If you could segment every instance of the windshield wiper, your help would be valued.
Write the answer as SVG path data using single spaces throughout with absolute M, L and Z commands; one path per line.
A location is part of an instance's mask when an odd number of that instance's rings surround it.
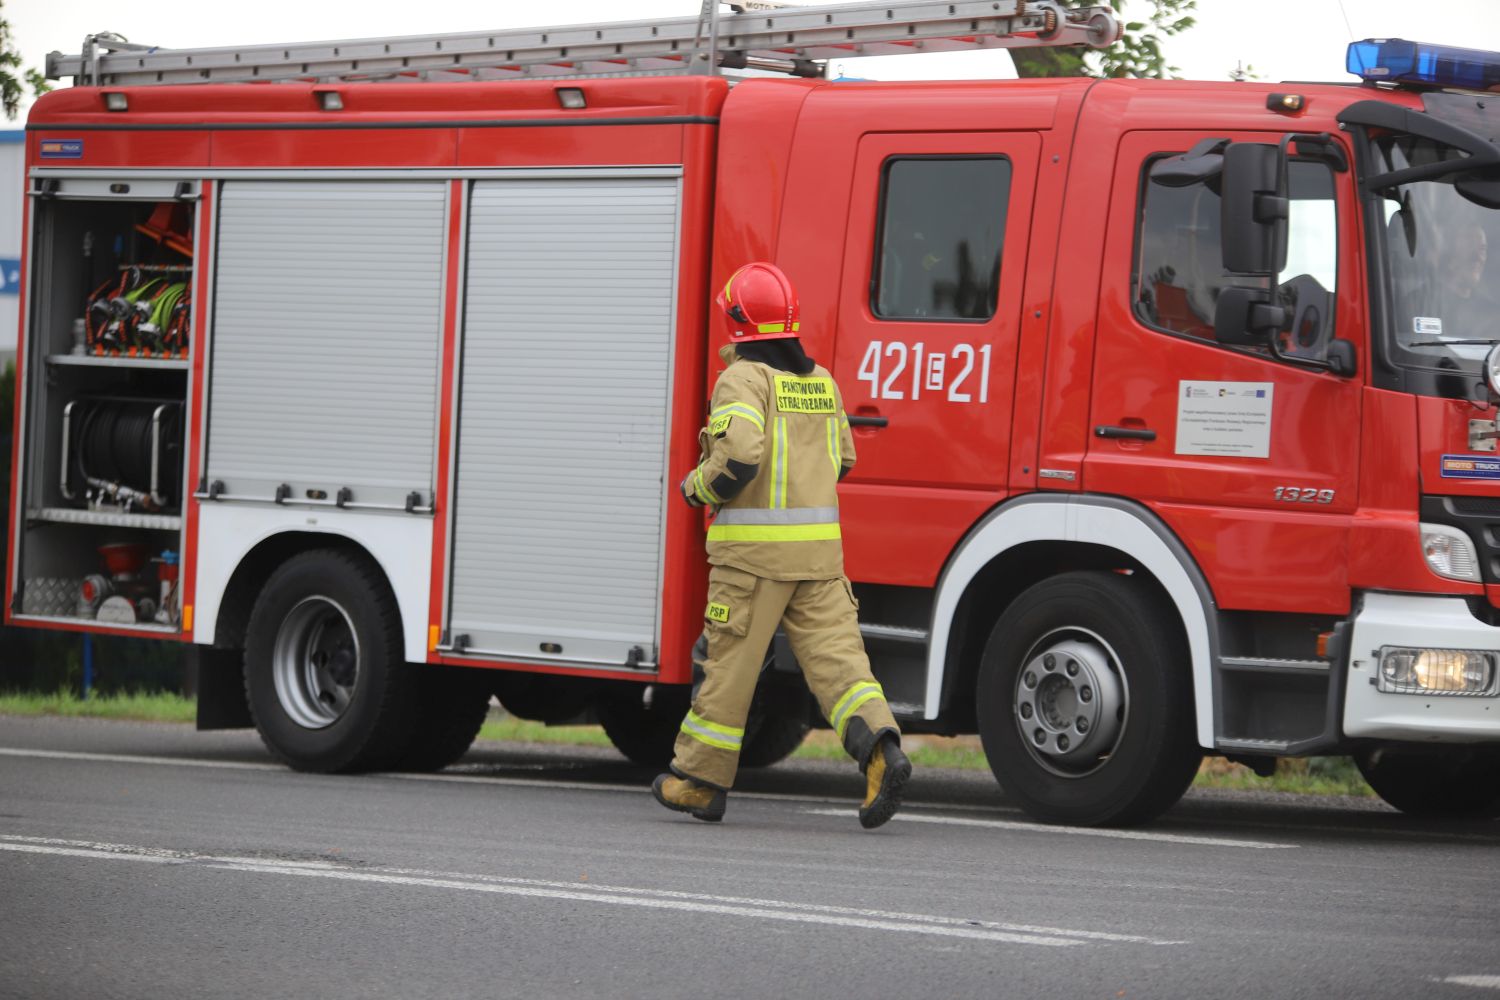
M 1465 345 L 1492 345 L 1500 342 L 1496 337 L 1487 339 L 1454 339 L 1419 341 L 1412 342 L 1406 347 L 1423 347 Z

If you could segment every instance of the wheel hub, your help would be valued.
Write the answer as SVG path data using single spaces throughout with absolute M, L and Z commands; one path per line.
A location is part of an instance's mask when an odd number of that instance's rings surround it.
M 1016 722 L 1024 743 L 1033 755 L 1051 767 L 1075 773 L 1093 768 L 1101 754 L 1106 754 L 1114 747 L 1122 727 L 1125 702 L 1123 688 L 1107 648 L 1101 643 L 1075 637 L 1054 637 L 1040 642 L 1019 673 L 1016 686 Z
M 281 705 L 291 719 L 303 728 L 316 729 L 325 728 L 341 718 L 351 703 L 359 677 L 360 652 L 357 637 L 348 613 L 335 601 L 322 595 L 304 599 L 290 610 L 279 627 L 272 652 L 272 671 L 276 692 Z

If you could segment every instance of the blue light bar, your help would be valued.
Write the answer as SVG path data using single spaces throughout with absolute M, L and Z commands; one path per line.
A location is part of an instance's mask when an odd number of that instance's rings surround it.
M 1368 82 L 1408 83 L 1422 86 L 1482 90 L 1500 87 L 1500 53 L 1392 39 L 1368 39 L 1351 43 L 1348 48 L 1346 65 L 1349 72 Z

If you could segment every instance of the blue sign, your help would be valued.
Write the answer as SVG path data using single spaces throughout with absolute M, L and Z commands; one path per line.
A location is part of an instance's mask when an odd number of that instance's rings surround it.
M 77 159 L 82 158 L 84 150 L 84 141 L 80 139 L 44 139 L 39 142 L 39 156 L 44 159 Z
M 20 263 L 18 259 L 10 258 L 0 258 L 0 295 L 18 296 L 20 287 Z

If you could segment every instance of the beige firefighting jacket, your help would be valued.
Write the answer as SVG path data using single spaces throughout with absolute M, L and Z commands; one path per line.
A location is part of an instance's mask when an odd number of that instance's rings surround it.
M 682 484 L 683 492 L 718 509 L 707 534 L 708 561 L 776 580 L 832 579 L 843 575 L 843 558 L 836 484 L 855 464 L 855 447 L 839 389 L 827 370 L 820 365 L 803 377 L 737 357 L 732 345 L 719 352 L 729 367 L 719 378 L 714 389 L 708 426 L 699 434 L 704 458 Z

